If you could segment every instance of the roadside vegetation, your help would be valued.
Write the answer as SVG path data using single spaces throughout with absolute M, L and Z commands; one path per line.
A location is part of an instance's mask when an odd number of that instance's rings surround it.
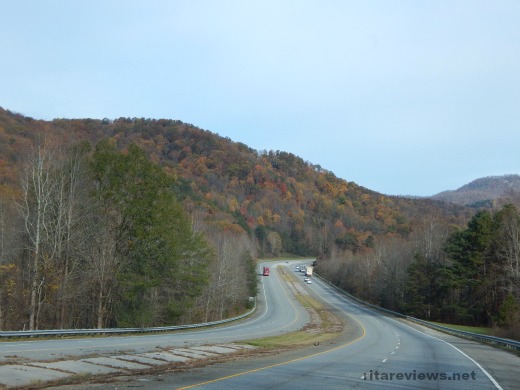
M 26 155 L 21 172 L 20 190 L 12 202 L 4 201 L 0 204 L 1 245 L 2 255 L 0 266 L 0 330 L 71 328 L 143 327 L 167 325 L 186 322 L 203 322 L 225 318 L 244 311 L 251 297 L 256 295 L 256 267 L 250 241 L 245 233 L 226 229 L 190 218 L 176 198 L 174 176 L 147 158 L 143 150 L 132 143 L 123 154 L 110 141 L 102 141 L 93 148 L 87 142 L 65 149 L 59 144 L 48 143 L 36 146 Z
M 489 336 L 493 335 L 493 330 L 489 328 L 485 327 L 466 326 L 462 325 L 446 324 L 447 323 L 432 322 L 435 324 L 447 327 L 452 329 L 473 333 L 485 335 L 489 335 Z
M 318 272 L 327 279 L 355 296 L 388 309 L 431 321 L 467 326 L 486 328 L 487 332 L 505 337 L 520 339 L 520 214 L 515 204 L 509 203 L 492 210 L 482 210 L 477 212 L 464 227 L 455 227 L 437 218 L 425 217 L 423 221 L 407 238 L 387 237 L 375 240 L 373 249 L 355 252 L 335 250 L 329 256 L 318 263 Z
M 259 347 L 272 349 L 275 348 L 283 348 L 300 347 L 318 344 L 336 337 L 340 334 L 344 326 L 342 320 L 336 316 L 321 303 L 306 293 L 302 293 L 300 289 L 295 288 L 295 284 L 299 284 L 302 282 L 296 278 L 284 267 L 278 267 L 279 271 L 284 279 L 295 295 L 299 303 L 309 312 L 310 318 L 310 322 L 300 330 L 281 335 L 251 340 L 247 343 Z
M 331 172 L 285 151 L 260 151 L 177 120 L 137 118 L 36 120 L 0 108 L 0 330 L 168 325 L 216 320 L 244 312 L 256 291 L 256 258 L 318 257 L 318 271 L 329 280 L 358 297 L 384 307 L 432 321 L 493 328 L 500 336 L 520 338 L 520 196 L 513 192 L 468 207 L 426 199 L 386 196 L 338 178 Z

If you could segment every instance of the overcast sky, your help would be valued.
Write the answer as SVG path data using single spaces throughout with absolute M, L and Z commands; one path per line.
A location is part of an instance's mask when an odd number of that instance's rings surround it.
M 311 0 L 212 0 L 85 0 L 0 0 L 0 107 L 38 119 L 143 117 L 177 119 L 243 143 L 257 150 L 281 150 L 291 152 L 314 164 L 318 164 L 346 180 L 389 195 L 432 195 L 444 190 L 455 189 L 478 177 L 520 172 L 520 0 Z

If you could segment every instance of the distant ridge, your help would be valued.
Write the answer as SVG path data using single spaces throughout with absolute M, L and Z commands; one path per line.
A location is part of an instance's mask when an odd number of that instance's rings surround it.
M 513 193 L 520 193 L 520 175 L 516 174 L 509 174 L 500 176 L 490 176 L 477 179 L 455 190 L 445 191 L 431 197 L 431 199 L 454 203 L 463 206 L 482 207 L 487 205 L 491 206 L 494 200 L 509 196 Z

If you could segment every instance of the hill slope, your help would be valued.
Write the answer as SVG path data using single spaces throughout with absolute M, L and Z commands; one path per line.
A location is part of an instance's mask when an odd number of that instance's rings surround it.
M 508 196 L 513 192 L 520 193 L 520 175 L 514 174 L 508 175 L 486 177 L 477 179 L 463 186 L 456 190 L 442 192 L 433 196 L 432 199 L 445 201 L 465 206 L 478 206 L 491 205 L 493 200 Z
M 0 109 L 0 182 L 2 192 L 16 192 L 18 165 L 21 157 L 31 146 L 45 138 L 58 140 L 66 146 L 87 140 L 93 144 L 106 137 L 123 151 L 133 142 L 144 149 L 151 160 L 177 176 L 177 194 L 194 220 L 200 218 L 226 229 L 243 229 L 255 240 L 260 255 L 276 255 L 282 252 L 304 255 L 323 255 L 334 245 L 355 251 L 371 245 L 375 236 L 390 235 L 406 236 L 413 227 L 414 221 L 427 214 L 438 216 L 456 223 L 463 223 L 469 215 L 467 209 L 452 205 L 443 205 L 428 199 L 410 199 L 386 196 L 338 178 L 331 172 L 309 163 L 290 153 L 281 151 L 258 152 L 242 144 L 176 120 L 134 118 L 104 119 L 58 119 L 51 121 L 35 120 Z

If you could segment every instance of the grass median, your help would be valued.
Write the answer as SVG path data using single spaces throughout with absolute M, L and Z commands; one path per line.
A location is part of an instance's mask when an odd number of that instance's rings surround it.
M 324 307 L 324 305 L 308 294 L 301 287 L 301 281 L 295 277 L 292 273 L 288 272 L 286 267 L 277 267 L 283 280 L 287 283 L 298 301 L 310 313 L 310 319 L 309 323 L 299 330 L 282 335 L 262 338 L 247 341 L 248 344 L 263 348 L 281 348 L 300 347 L 314 345 L 318 344 L 336 337 L 340 334 L 343 328 L 343 321 Z

